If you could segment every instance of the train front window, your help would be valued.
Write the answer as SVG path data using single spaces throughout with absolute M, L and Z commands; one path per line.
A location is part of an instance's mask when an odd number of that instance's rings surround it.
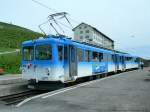
M 37 46 L 36 47 L 36 51 L 35 56 L 36 60 L 51 60 L 52 58 L 52 50 L 51 45 L 39 45 Z
M 23 52 L 24 56 L 23 57 L 25 61 L 29 61 L 33 60 L 33 46 L 28 46 L 23 48 Z

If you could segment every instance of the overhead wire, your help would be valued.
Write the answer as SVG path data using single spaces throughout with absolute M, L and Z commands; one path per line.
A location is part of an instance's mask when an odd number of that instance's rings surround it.
M 53 12 L 58 13 L 58 11 L 52 8 L 51 8 L 48 6 L 36 0 L 31 0 L 34 2 L 52 11 Z M 68 16 L 70 19 L 71 20 L 75 23 L 79 24 L 80 22 L 77 21 L 73 19 L 69 16 Z M 71 22 L 66 19 L 68 22 L 72 27 L 73 28 L 72 24 L 70 23 Z
M 30 0 L 48 9 L 56 13 L 58 12 L 56 10 L 51 8 L 44 4 L 36 0 Z

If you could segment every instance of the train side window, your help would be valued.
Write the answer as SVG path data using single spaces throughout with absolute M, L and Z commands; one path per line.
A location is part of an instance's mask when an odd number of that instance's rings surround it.
M 74 62 L 75 62 L 75 50 L 72 46 L 71 51 L 71 61 Z
M 89 51 L 87 50 L 85 50 L 85 55 L 84 55 L 86 63 L 87 62 L 89 62 Z
M 131 61 L 132 59 L 132 57 L 127 57 L 126 59 L 127 61 Z
M 90 62 L 91 58 L 91 53 L 92 52 L 88 51 L 88 62 Z
M 139 59 L 137 58 L 135 58 L 135 62 L 139 62 Z
M 83 55 L 84 54 L 82 49 L 78 49 L 77 51 L 78 61 L 81 62 L 84 60 Z
M 110 54 L 106 54 L 107 56 L 107 61 L 110 62 L 111 62 L 111 58 L 110 57 L 111 55 Z
M 125 61 L 125 57 L 123 55 L 122 57 L 122 61 L 124 62 Z
M 97 52 L 93 52 L 92 55 L 92 59 L 94 62 L 98 62 L 99 61 L 98 58 L 98 53 Z
M 67 60 L 68 58 L 68 50 L 66 45 L 64 48 L 64 60 Z
M 122 56 L 120 56 L 120 62 L 122 62 Z
M 127 61 L 127 57 L 125 57 L 125 61 Z
M 115 60 L 113 61 L 118 62 L 119 60 L 119 58 L 117 54 L 115 54 L 114 57 Z
M 108 60 L 108 55 L 105 53 L 103 53 L 103 62 L 107 62 Z
M 115 62 L 115 55 L 112 55 L 112 62 Z
M 129 57 L 127 57 L 127 61 L 129 61 Z
M 63 58 L 63 47 L 62 46 L 58 46 L 58 58 L 61 62 Z
M 99 53 L 99 61 L 100 63 L 103 59 L 103 53 Z

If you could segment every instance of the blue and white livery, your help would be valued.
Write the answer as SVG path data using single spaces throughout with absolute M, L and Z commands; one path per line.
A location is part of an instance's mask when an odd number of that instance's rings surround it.
M 106 73 L 113 72 L 124 71 L 128 69 L 132 69 L 140 67 L 139 66 L 139 58 L 128 54 L 102 48 L 84 43 L 80 43 L 75 41 L 70 40 L 63 36 L 47 36 L 47 38 L 41 38 L 34 40 L 26 41 L 22 43 L 22 66 L 21 64 L 22 71 L 22 75 L 23 79 L 31 81 L 34 81 L 37 85 L 41 82 L 56 82 L 67 83 L 71 81 L 74 81 L 80 78 L 95 76 L 100 76 Z

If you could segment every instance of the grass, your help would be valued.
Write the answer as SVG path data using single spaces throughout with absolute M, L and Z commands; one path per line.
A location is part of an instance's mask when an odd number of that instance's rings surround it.
M 39 37 L 43 36 L 43 35 L 37 32 L 35 32 L 26 28 L 21 27 L 16 25 L 0 22 L 0 52 L 10 51 L 14 51 L 16 49 L 20 49 L 21 45 L 21 44 L 23 41 L 35 39 Z M 4 69 L 6 74 L 8 73 L 12 74 L 16 74 L 20 73 L 20 70 L 19 70 L 21 62 L 21 55 L 19 52 L 17 53 L 6 54 L 0 55 L 0 68 L 3 68 Z
M 0 47 L 0 52 L 4 52 L 9 51 L 7 52 L 11 51 L 15 51 L 17 49 L 11 48 L 6 48 Z
M 0 55 L 0 68 L 3 68 L 5 72 L 5 74 L 19 74 L 20 72 L 21 57 L 21 53 L 19 52 L 17 53 L 12 53 L 8 55 L 6 54 Z
M 0 47 L 5 48 L 20 48 L 22 42 L 28 40 L 35 39 L 41 36 L 44 36 L 41 34 L 28 29 L 18 26 L 6 23 L 4 23 L 0 22 Z

